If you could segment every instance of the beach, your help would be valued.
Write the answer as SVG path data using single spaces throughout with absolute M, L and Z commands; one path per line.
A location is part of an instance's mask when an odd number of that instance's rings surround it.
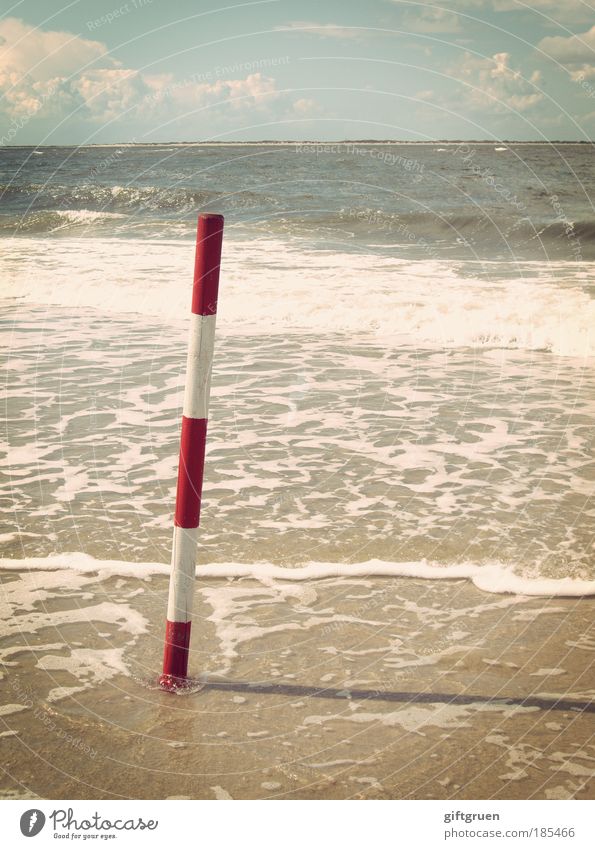
M 0 791 L 5 798 L 294 798 L 537 799 L 592 798 L 595 769 L 593 662 L 593 424 L 595 420 L 593 228 L 586 198 L 594 180 L 590 152 L 582 145 L 357 145 L 326 150 L 288 145 L 156 145 L 2 150 L 1 286 L 6 402 L 2 460 L 0 638 L 1 680 L 0 733 L 4 768 Z M 190 663 L 194 686 L 176 695 L 157 687 L 163 644 L 196 218 L 202 210 L 226 215 Z
M 31 562 L 37 597 L 54 626 L 28 620 L 31 635 L 13 640 L 4 692 L 16 711 L 1 718 L 14 735 L 2 740 L 5 769 L 1 792 L 9 798 L 48 794 L 58 798 L 146 798 L 443 799 L 590 798 L 595 750 L 592 735 L 593 713 L 585 712 L 585 703 L 592 703 L 592 599 L 546 599 L 484 593 L 465 580 L 431 581 L 398 578 L 303 581 L 198 580 L 190 670 L 202 670 L 189 690 L 173 695 L 159 690 L 155 673 L 161 661 L 163 608 L 167 593 L 166 577 L 154 574 L 150 580 L 101 573 L 101 564 L 84 574 Z M 400 696 L 397 702 L 376 698 L 379 692 Z M 217 683 L 222 689 L 204 688 L 204 680 Z M 470 696 L 468 704 L 456 700 L 459 694 Z

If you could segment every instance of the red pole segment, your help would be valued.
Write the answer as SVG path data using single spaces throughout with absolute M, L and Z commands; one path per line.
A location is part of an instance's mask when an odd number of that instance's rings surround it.
M 167 613 L 163 670 L 160 680 L 162 686 L 172 690 L 187 677 L 193 595 L 194 591 L 197 531 L 199 524 L 203 477 L 210 384 L 213 355 L 220 262 L 224 220 L 222 215 L 206 214 L 199 216 L 198 223 L 192 304 L 192 311 L 181 434 L 172 555 L 172 566 Z

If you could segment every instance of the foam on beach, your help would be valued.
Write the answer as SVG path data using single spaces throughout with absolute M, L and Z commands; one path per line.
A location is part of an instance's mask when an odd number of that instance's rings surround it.
M 339 634 L 353 634 L 355 641 L 342 649 L 344 685 L 367 686 L 366 679 L 350 681 L 348 670 L 353 662 L 369 667 L 381 662 L 389 675 L 402 675 L 412 670 L 454 663 L 469 652 L 468 633 L 460 627 L 468 618 L 498 615 L 519 607 L 533 617 L 566 612 L 558 607 L 525 608 L 531 597 L 581 597 L 595 594 L 595 581 L 537 579 L 520 576 L 504 564 L 464 564 L 445 566 L 427 562 L 388 563 L 377 560 L 355 564 L 317 563 L 285 568 L 268 563 L 223 563 L 197 566 L 197 596 L 210 612 L 202 614 L 215 632 L 217 649 L 209 654 L 218 674 L 227 674 L 255 640 L 265 645 L 292 632 L 300 642 L 317 633 L 329 643 L 320 647 L 324 664 L 332 663 Z M 47 702 L 61 701 L 131 672 L 130 655 L 140 638 L 153 632 L 146 605 L 155 589 L 151 580 L 169 575 L 170 566 L 163 563 L 100 560 L 78 551 L 45 557 L 0 560 L 2 603 L 0 607 L 0 637 L 11 642 L 0 653 L 0 662 L 8 671 L 32 656 L 36 669 L 43 671 L 49 683 Z M 424 598 L 424 591 L 406 589 L 410 580 L 428 581 L 428 591 L 449 581 L 470 582 L 493 597 L 489 600 L 472 600 L 469 606 L 441 609 Z M 418 652 L 385 630 L 389 624 L 403 619 L 411 617 L 430 633 L 437 629 L 449 635 L 447 644 Z M 379 646 L 360 644 L 360 633 L 385 635 Z M 282 667 L 274 662 L 267 671 L 272 678 L 282 675 Z M 514 627 L 526 627 L 511 612 L 508 616 Z M 333 681 L 333 675 L 325 673 L 321 683 Z M 331 603 L 319 604 L 325 594 L 330 594 Z M 296 678 L 285 669 L 284 679 Z M 15 691 L 21 702 L 24 693 Z
M 362 563 L 310 563 L 304 566 L 284 567 L 266 563 L 243 564 L 239 563 L 221 563 L 197 566 L 196 575 L 198 579 L 222 579 L 237 578 L 252 579 L 266 584 L 271 581 L 305 582 L 329 579 L 411 578 L 430 580 L 469 580 L 480 590 L 490 593 L 548 597 L 582 597 L 595 595 L 595 581 L 570 578 L 555 579 L 528 577 L 515 573 L 513 566 L 498 563 L 442 565 L 425 561 L 394 563 L 372 560 Z M 135 563 L 113 560 L 100 560 L 83 553 L 72 552 L 40 558 L 0 559 L 0 569 L 21 572 L 68 570 L 85 574 L 96 574 L 98 581 L 113 576 L 135 577 L 145 579 L 153 575 L 170 575 L 170 565 L 161 563 Z

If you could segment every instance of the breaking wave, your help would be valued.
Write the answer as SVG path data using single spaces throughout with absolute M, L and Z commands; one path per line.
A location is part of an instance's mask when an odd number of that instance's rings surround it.
M 501 348 L 551 352 L 560 356 L 595 357 L 595 302 L 590 296 L 584 263 L 530 263 L 510 269 L 510 263 L 494 264 L 486 276 L 479 264 L 426 260 L 408 260 L 337 251 L 306 250 L 275 239 L 254 239 L 249 242 L 230 239 L 226 242 L 220 300 L 218 332 L 225 335 L 314 334 L 318 336 L 339 333 L 374 339 L 389 347 L 404 345 L 442 349 L 462 347 Z M 34 304 L 92 308 L 102 312 L 159 316 L 161 321 L 178 322 L 186 317 L 193 246 L 187 242 L 145 240 L 140 251 L 138 240 L 99 238 L 84 241 L 66 238 L 58 242 L 31 238 L 11 241 L 0 256 L 1 295 Z

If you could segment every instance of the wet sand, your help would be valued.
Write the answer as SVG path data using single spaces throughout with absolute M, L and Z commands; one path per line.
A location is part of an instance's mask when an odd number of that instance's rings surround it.
M 191 659 L 192 674 L 237 682 L 230 691 L 199 687 L 177 695 L 161 692 L 154 684 L 160 665 L 167 578 L 102 577 L 90 574 L 65 593 L 39 602 L 36 588 L 21 598 L 23 616 L 45 611 L 54 624 L 15 633 L 1 654 L 5 664 L 0 719 L 3 773 L 0 788 L 3 797 L 86 798 L 348 798 L 521 799 L 592 798 L 595 782 L 595 714 L 583 711 L 586 702 L 593 706 L 593 598 L 540 598 L 484 593 L 468 581 L 421 581 L 405 578 L 258 582 L 251 579 L 199 580 Z M 353 691 L 412 693 L 398 702 L 361 698 Z M 453 694 L 453 700 L 420 702 L 416 695 Z M 331 699 L 290 688 L 328 688 Z M 5 590 L 22 579 L 10 572 L 1 573 Z M 47 586 L 51 570 L 35 574 L 36 587 Z M 274 692 L 249 692 L 250 683 L 258 682 Z M 506 699 L 533 699 L 529 706 L 506 703 Z M 560 697 L 578 707 L 554 709 Z M 456 697 L 471 695 L 479 699 L 462 705 Z

